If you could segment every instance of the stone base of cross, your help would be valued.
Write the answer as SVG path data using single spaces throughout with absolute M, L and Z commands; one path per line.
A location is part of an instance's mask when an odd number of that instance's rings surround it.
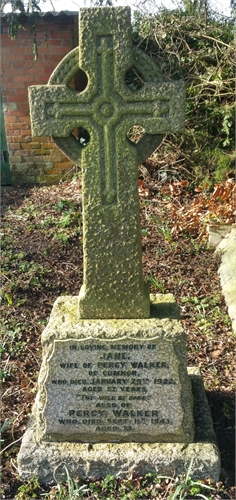
M 83 185 L 84 275 L 83 285 L 79 295 L 79 318 L 148 318 L 150 314 L 149 290 L 143 279 L 138 187 L 138 165 L 155 150 L 164 134 L 182 132 L 184 127 L 184 85 L 183 81 L 173 82 L 165 82 L 159 79 L 159 73 L 152 60 L 132 45 L 132 38 L 129 7 L 105 8 L 80 9 L 79 18 L 79 47 L 68 54 L 55 70 L 46 86 L 32 86 L 29 90 L 32 130 L 32 134 L 38 136 L 47 135 L 52 136 L 67 156 L 77 163 L 81 161 Z M 87 76 L 87 87 L 80 93 L 67 86 L 80 67 Z M 143 77 L 143 86 L 135 91 L 126 85 L 126 73 L 132 68 L 136 68 Z M 138 144 L 133 144 L 127 137 L 129 130 L 136 125 L 143 127 L 146 133 Z M 80 126 L 88 131 L 91 140 L 84 148 L 71 132 Z
M 192 462 L 191 474 L 199 479 L 211 478 L 218 482 L 221 468 L 219 451 L 217 447 L 209 407 L 198 367 L 186 369 L 186 337 L 179 318 L 179 310 L 171 294 L 152 296 L 151 318 L 137 320 L 129 319 L 111 320 L 107 319 L 85 320 L 78 318 L 78 297 L 62 296 L 55 301 L 49 321 L 42 335 L 42 363 L 38 381 L 38 391 L 28 426 L 23 438 L 18 458 L 19 475 L 25 480 L 36 476 L 42 484 L 51 484 L 64 481 L 66 468 L 71 478 L 84 477 L 104 477 L 109 474 L 115 477 L 127 477 L 135 470 L 141 477 L 152 470 L 157 476 L 184 475 L 193 457 L 197 458 Z

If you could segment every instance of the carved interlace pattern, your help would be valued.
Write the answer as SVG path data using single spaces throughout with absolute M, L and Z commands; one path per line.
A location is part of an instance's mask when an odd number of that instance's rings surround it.
M 79 47 L 77 47 L 65 56 L 55 69 L 50 78 L 48 84 L 51 85 L 68 85 L 77 72 L 80 68 L 79 63 Z M 155 82 L 164 80 L 154 61 L 141 50 L 136 47 L 133 47 L 133 66 L 143 75 L 145 75 L 145 82 Z M 57 145 L 69 159 L 79 166 L 82 148 L 77 139 L 71 134 L 68 138 L 60 138 L 52 137 Z

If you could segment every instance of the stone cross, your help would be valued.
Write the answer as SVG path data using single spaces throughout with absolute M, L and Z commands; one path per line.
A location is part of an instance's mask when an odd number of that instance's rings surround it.
M 149 156 L 159 144 L 163 134 L 182 132 L 184 127 L 184 85 L 183 81 L 173 82 L 165 82 L 157 78 L 158 72 L 153 62 L 148 56 L 132 46 L 130 11 L 129 7 L 80 9 L 79 18 L 79 46 L 66 56 L 53 73 L 48 85 L 30 87 L 29 94 L 32 129 L 32 134 L 38 136 L 51 135 L 67 156 L 77 163 L 81 160 L 83 188 L 84 280 L 79 296 L 79 316 L 84 319 L 111 318 L 148 318 L 150 314 L 149 292 L 142 275 L 141 233 L 140 228 L 137 166 Z M 135 91 L 126 85 L 126 74 L 131 68 L 138 69 L 143 78 L 143 86 Z M 87 75 L 87 87 L 81 92 L 77 92 L 70 87 L 69 83 L 79 68 Z M 136 145 L 126 137 L 130 129 L 136 125 L 143 127 L 147 133 Z M 73 129 L 83 127 L 89 134 L 90 140 L 84 148 L 72 134 Z

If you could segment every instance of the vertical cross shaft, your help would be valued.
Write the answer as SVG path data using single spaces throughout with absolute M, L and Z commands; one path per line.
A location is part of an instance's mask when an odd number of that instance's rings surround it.
M 137 151 L 126 139 L 127 127 L 122 131 L 123 116 L 120 116 L 119 108 L 124 106 L 123 100 L 115 90 L 115 83 L 118 73 L 124 73 L 123 59 L 125 52 L 130 59 L 131 39 L 129 13 L 127 9 L 95 9 L 80 14 L 81 43 L 84 38 L 84 31 L 93 33 L 90 45 L 95 60 L 97 93 L 100 104 L 98 121 L 103 122 L 103 128 L 100 132 L 99 143 L 91 136 L 91 143 L 84 152 L 83 164 L 87 164 L 83 171 L 84 251 L 84 283 L 79 296 L 79 309 L 81 318 L 130 318 L 149 317 L 149 290 L 143 280 L 139 215 L 139 203 L 137 185 Z M 88 55 L 82 48 L 81 59 L 81 66 L 91 75 L 91 67 L 86 66 L 88 62 Z
M 109 118 L 113 115 L 114 111 L 113 105 L 109 101 L 109 100 L 114 88 L 114 80 L 113 43 L 112 36 L 107 36 L 105 37 L 99 37 L 100 44 L 98 47 L 98 65 L 101 69 L 100 79 L 98 82 L 99 93 L 103 96 L 104 102 L 100 109 L 100 111 L 107 120 L 103 128 L 103 145 L 101 157 L 101 172 L 103 184 L 103 201 L 110 203 L 116 198 L 116 176 L 115 153 L 115 137 L 114 128 L 109 123 Z M 106 78 L 108 74 L 110 78 Z

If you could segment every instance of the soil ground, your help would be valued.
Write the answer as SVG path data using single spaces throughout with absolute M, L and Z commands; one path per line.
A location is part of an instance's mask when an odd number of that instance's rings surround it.
M 3 402 L 2 485 L 2 498 L 17 498 L 17 489 L 22 484 L 18 476 L 16 457 L 37 390 L 37 378 L 41 361 L 41 350 L 40 337 L 49 317 L 55 299 L 62 294 L 77 295 L 82 284 L 83 268 L 81 187 L 79 178 L 50 187 L 19 188 L 2 192 L 2 289 L 1 293 L 2 311 L 2 338 L 1 351 L 3 360 L 1 374 L 3 385 L 2 398 Z M 200 366 L 212 415 L 214 427 L 220 449 L 222 465 L 220 481 L 209 494 L 211 499 L 234 498 L 234 358 L 235 342 L 220 285 L 218 271 L 220 259 L 208 245 L 206 223 L 208 219 L 228 214 L 228 222 L 234 211 L 233 200 L 234 183 L 224 185 L 217 197 L 200 189 L 195 191 L 186 182 L 162 183 L 140 180 L 139 185 L 144 277 L 149 284 L 152 293 L 173 293 L 180 307 L 181 317 L 187 336 L 187 366 Z M 158 496 L 141 496 L 136 498 L 167 498 L 168 482 L 160 486 Z M 114 498 L 100 495 L 86 498 Z

